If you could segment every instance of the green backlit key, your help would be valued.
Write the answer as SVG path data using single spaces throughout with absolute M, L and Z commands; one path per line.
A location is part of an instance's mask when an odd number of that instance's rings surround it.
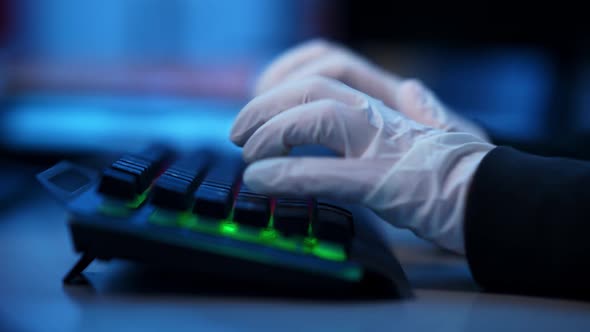
M 211 166 L 209 171 L 201 184 L 197 190 L 194 197 L 195 201 L 193 211 L 194 213 L 208 218 L 225 219 L 229 217 L 233 204 L 235 187 L 241 177 L 241 172 L 243 168 L 243 162 L 238 158 L 220 158 Z
M 137 196 L 143 193 L 170 159 L 172 154 L 169 149 L 159 148 L 149 148 L 137 154 L 123 156 L 104 171 L 99 186 L 98 191 L 107 196 L 125 200 L 132 200 Z
M 341 244 L 348 247 L 353 236 L 353 218 L 351 212 L 333 205 L 322 203 L 318 203 L 317 210 L 317 218 L 313 225 L 313 234 L 319 239 Z
M 195 194 L 195 202 L 193 212 L 201 216 L 218 219 L 227 219 L 232 209 L 233 197 L 232 188 L 228 186 L 224 186 L 210 185 L 202 182 Z
M 288 236 L 300 236 L 304 237 L 308 235 L 310 224 L 312 211 L 314 203 L 310 200 L 298 199 L 290 199 L 280 198 L 276 200 L 274 212 L 274 228 L 278 230 L 281 234 Z
M 270 210 L 270 198 L 267 196 L 258 194 L 253 192 L 243 184 L 236 198 L 234 209 L 234 219 L 237 223 L 254 227 L 266 227 L 269 223 L 271 211 Z
M 152 203 L 158 207 L 175 210 L 185 210 L 190 208 L 193 200 L 192 195 L 199 184 L 206 170 L 211 158 L 209 154 L 205 152 L 202 152 L 186 157 L 176 162 L 168 168 L 156 182 L 153 191 Z

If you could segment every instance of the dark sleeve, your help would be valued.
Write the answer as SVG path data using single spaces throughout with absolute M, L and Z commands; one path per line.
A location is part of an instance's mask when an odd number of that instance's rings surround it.
M 543 295 L 588 297 L 590 293 L 590 169 L 590 163 L 559 158 L 546 158 L 523 153 L 510 148 L 499 147 L 488 153 L 480 165 L 470 186 L 465 218 L 465 242 L 467 259 L 473 276 L 477 283 L 485 290 Z

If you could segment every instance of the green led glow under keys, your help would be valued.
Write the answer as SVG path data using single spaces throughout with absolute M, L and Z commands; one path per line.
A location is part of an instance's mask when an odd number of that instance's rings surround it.
M 238 230 L 238 226 L 236 223 L 229 221 L 222 221 L 219 226 L 221 234 L 222 233 L 228 235 L 235 234 Z
M 143 204 L 148 196 L 149 193 L 151 188 L 147 188 L 143 193 L 139 195 L 133 200 L 126 203 L 125 206 L 132 209 L 136 209 L 137 208 Z
M 148 188 L 141 194 L 136 196 L 133 200 L 129 201 L 121 201 L 117 200 L 105 199 L 102 203 L 98 208 L 100 212 L 106 215 L 117 217 L 126 217 L 130 215 L 133 210 L 139 208 L 146 200 L 149 194 L 150 188 Z
M 335 244 L 325 243 L 316 238 L 308 237 L 304 239 L 298 238 L 288 238 L 284 237 L 276 230 L 270 227 L 259 230 L 238 224 L 231 220 L 213 220 L 205 218 L 202 219 L 188 211 L 184 212 L 176 212 L 157 209 L 149 216 L 149 222 L 161 226 L 178 227 L 208 234 L 230 237 L 237 240 L 264 245 L 291 252 L 301 254 L 309 254 L 324 259 L 334 261 L 344 261 L 348 258 L 343 247 Z

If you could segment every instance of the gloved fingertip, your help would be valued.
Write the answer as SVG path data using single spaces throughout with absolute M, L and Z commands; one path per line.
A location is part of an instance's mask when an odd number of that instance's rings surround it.
M 247 167 L 243 174 L 243 180 L 245 184 L 253 190 L 259 192 L 267 192 L 272 189 L 272 181 L 270 181 L 276 177 L 279 162 L 275 160 L 268 159 L 255 162 Z
M 236 145 L 242 147 L 245 143 L 243 132 L 239 128 L 234 125 L 231 130 L 230 133 L 229 137 L 232 142 Z
M 243 145 L 239 143 L 241 142 L 240 141 L 239 136 L 235 135 L 236 134 L 231 133 L 229 139 L 230 137 L 230 141 L 237 146 L 241 147 Z
M 260 154 L 260 149 L 255 139 L 249 139 L 244 145 L 243 143 L 242 155 L 243 159 L 247 164 L 251 164 L 255 162 L 260 159 L 261 159 Z
M 249 153 L 247 149 L 246 149 L 242 151 L 242 157 L 244 161 L 246 164 L 250 164 L 256 161 L 254 157 Z

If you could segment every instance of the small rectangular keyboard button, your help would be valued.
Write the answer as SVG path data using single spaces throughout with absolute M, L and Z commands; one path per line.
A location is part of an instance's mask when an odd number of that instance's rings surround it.
M 132 174 L 110 168 L 104 170 L 98 191 L 103 194 L 109 196 L 124 199 L 131 199 L 136 196 L 138 186 L 136 177 Z
M 256 227 L 267 227 L 270 217 L 270 198 L 267 196 L 254 193 L 244 186 L 243 185 L 237 196 L 234 208 L 234 220 L 240 224 Z
M 195 202 L 193 212 L 199 215 L 216 219 L 224 219 L 228 217 L 231 211 L 233 200 L 233 194 L 230 188 L 224 188 L 202 184 L 197 190 L 195 194 Z
M 293 235 L 302 236 L 307 236 L 310 222 L 311 202 L 301 199 L 282 199 L 278 198 L 276 202 L 274 213 L 274 228 L 281 232 L 283 234 L 289 236 Z
M 156 147 L 158 148 L 151 147 L 141 152 L 133 155 L 129 154 L 122 157 L 105 170 L 101 179 L 98 190 L 102 194 L 122 199 L 132 199 L 146 190 L 164 166 L 170 159 L 172 155 L 171 151 L 164 148 Z
M 185 210 L 190 208 L 193 200 L 192 195 L 199 184 L 206 170 L 209 161 L 210 155 L 205 152 L 189 156 L 176 162 L 167 169 L 155 182 L 152 200 L 152 204 L 163 208 L 177 210 Z
M 342 244 L 348 247 L 353 235 L 353 216 L 349 211 L 329 204 L 319 203 L 317 213 L 317 219 L 313 224 L 313 232 L 320 240 L 324 240 Z

